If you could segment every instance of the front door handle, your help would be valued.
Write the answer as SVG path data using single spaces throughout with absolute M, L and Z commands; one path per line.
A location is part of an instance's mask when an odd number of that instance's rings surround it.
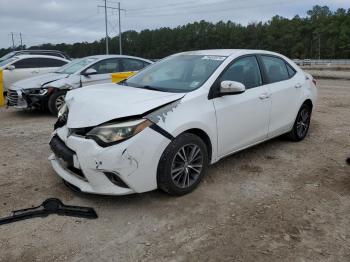
M 39 73 L 39 71 L 32 71 L 30 72 L 34 74 L 35 73 Z
M 302 84 L 298 83 L 295 85 L 295 88 L 301 88 L 302 86 Z
M 260 95 L 259 98 L 259 99 L 264 100 L 269 98 L 271 96 L 267 93 L 264 93 Z

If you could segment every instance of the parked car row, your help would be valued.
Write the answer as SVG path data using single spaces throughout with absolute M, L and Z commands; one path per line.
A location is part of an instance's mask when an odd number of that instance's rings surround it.
M 111 82 L 111 74 L 116 72 L 137 71 L 147 66 L 153 62 L 149 60 L 131 56 L 107 55 L 92 56 L 74 60 L 70 62 L 65 59 L 53 56 L 33 55 L 19 55 L 0 62 L 0 66 L 4 71 L 4 85 L 7 96 L 8 106 L 12 106 L 23 109 L 28 108 L 36 108 L 47 109 L 55 116 L 63 104 L 66 93 L 69 90 L 90 85 L 106 83 Z

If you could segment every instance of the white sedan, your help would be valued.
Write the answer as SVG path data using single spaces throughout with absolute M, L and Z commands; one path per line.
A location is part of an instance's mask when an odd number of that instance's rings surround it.
M 6 91 L 11 85 L 17 81 L 31 77 L 55 71 L 58 68 L 66 64 L 71 61 L 64 58 L 45 55 L 18 55 L 20 56 L 15 56 L 8 59 L 0 62 L 0 70 L 3 70 L 4 91 Z
M 186 52 L 170 56 L 148 67 L 115 88 L 115 84 L 105 84 L 68 92 L 65 106 L 61 109 L 50 144 L 53 154 L 49 157 L 54 170 L 70 187 L 83 192 L 111 195 L 119 195 L 149 191 L 159 188 L 173 195 L 181 195 L 191 192 L 200 182 L 209 164 L 213 164 L 224 157 L 277 136 L 284 135 L 294 141 L 302 141 L 308 133 L 311 116 L 317 96 L 316 83 L 312 76 L 303 72 L 295 63 L 286 57 L 272 52 L 256 50 L 206 50 Z

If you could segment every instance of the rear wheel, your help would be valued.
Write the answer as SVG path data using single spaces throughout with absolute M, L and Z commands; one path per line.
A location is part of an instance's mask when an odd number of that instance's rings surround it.
M 208 152 L 205 144 L 198 136 L 189 133 L 185 133 L 174 139 L 164 152 L 159 163 L 157 175 L 158 185 L 160 189 L 172 195 L 184 195 L 194 190 L 200 182 L 208 166 Z
M 48 106 L 50 113 L 56 116 L 57 116 L 58 112 L 61 108 L 65 102 L 65 99 L 66 91 L 56 91 L 58 92 L 54 92 L 50 97 L 48 101 Z
M 287 132 L 287 137 L 291 140 L 297 142 L 303 140 L 306 136 L 308 132 L 310 124 L 311 116 L 312 111 L 310 106 L 306 104 L 303 104 L 300 109 L 298 113 L 292 130 L 288 133 Z

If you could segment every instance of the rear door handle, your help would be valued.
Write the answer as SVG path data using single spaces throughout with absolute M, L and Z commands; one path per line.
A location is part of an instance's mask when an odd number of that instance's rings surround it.
M 39 71 L 31 71 L 31 73 L 39 73 Z
M 270 96 L 270 94 L 266 93 L 264 93 L 260 95 L 259 98 L 259 99 L 264 100 L 269 98 Z
M 302 86 L 302 84 L 298 83 L 295 85 L 295 88 L 301 88 Z

